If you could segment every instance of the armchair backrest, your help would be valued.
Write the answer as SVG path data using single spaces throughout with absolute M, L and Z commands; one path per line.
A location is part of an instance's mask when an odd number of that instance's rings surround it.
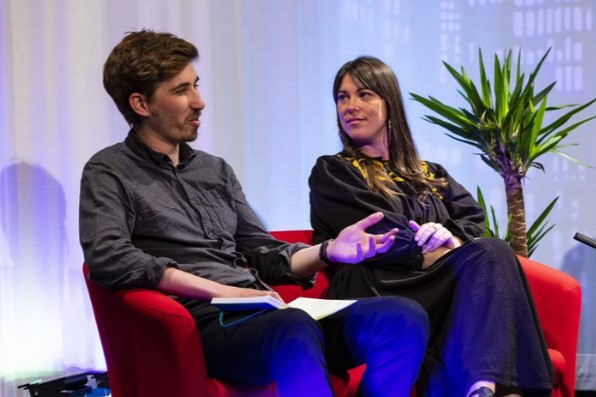
M 285 302 L 289 302 L 299 297 L 322 298 L 326 296 L 329 286 L 329 280 L 325 272 L 318 272 L 314 287 L 306 290 L 297 285 L 277 285 L 272 287 L 281 295 Z M 296 243 L 299 242 L 309 244 L 313 244 L 312 237 L 313 233 L 312 230 L 291 230 L 289 231 L 274 231 L 270 232 L 274 237 L 280 240 L 292 243 Z

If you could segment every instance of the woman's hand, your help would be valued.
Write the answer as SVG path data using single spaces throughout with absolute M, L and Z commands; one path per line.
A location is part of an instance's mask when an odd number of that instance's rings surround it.
M 415 233 L 414 239 L 421 248 L 422 246 L 422 255 L 435 251 L 440 247 L 451 249 L 461 246 L 461 241 L 452 235 L 452 233 L 441 224 L 431 222 L 420 225 L 411 219 L 408 224 Z
M 372 257 L 387 252 L 395 241 L 395 236 L 398 232 L 398 228 L 394 228 L 387 232 L 381 235 L 377 234 L 370 234 L 365 231 L 367 228 L 379 222 L 384 216 L 382 212 L 377 212 L 342 230 L 336 238 L 330 242 L 327 248 L 327 257 L 333 262 L 355 264 Z

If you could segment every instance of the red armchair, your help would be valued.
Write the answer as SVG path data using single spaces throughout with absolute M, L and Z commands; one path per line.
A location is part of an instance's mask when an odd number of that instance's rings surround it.
M 575 392 L 576 356 L 577 352 L 581 303 L 581 287 L 576 279 L 560 271 L 529 259 L 520 257 L 520 261 L 527 277 L 544 334 L 549 352 L 555 371 L 553 386 L 553 397 L 573 397 Z M 301 242 L 312 243 L 312 230 L 299 230 L 297 231 L 280 231 L 271 233 L 278 239 L 290 242 Z M 293 286 L 275 287 L 285 300 L 290 300 L 303 294 L 299 287 Z M 349 394 L 353 393 L 359 382 L 363 367 L 350 371 Z M 322 271 L 317 278 L 317 286 L 325 293 L 329 283 Z M 314 291 L 315 295 L 320 291 Z
M 274 384 L 262 387 L 230 383 L 207 376 L 200 336 L 193 318 L 183 306 L 173 299 L 157 291 L 138 289 L 119 291 L 108 290 L 90 281 L 87 276 L 88 270 L 84 264 L 83 269 L 107 365 L 112 397 L 160 397 L 165 396 L 190 397 L 229 397 L 233 396 L 254 397 L 274 397 L 279 395 Z M 559 271 L 529 260 L 521 259 L 528 277 L 551 356 L 556 368 L 554 397 L 573 397 L 575 381 L 575 368 L 581 294 L 579 285 L 575 279 Z M 322 271 L 318 276 L 314 289 L 303 290 L 298 286 L 281 286 L 276 289 L 287 302 L 299 296 L 324 297 L 329 284 L 325 275 Z M 333 386 L 336 396 L 353 397 L 365 366 L 361 366 L 350 371 L 348 380 L 332 376 Z M 291 242 L 312 242 L 312 232 L 308 230 L 271 232 L 279 239 Z
M 188 397 L 205 397 L 209 396 L 226 397 L 238 396 L 267 397 L 278 395 L 274 384 L 264 387 L 253 387 L 246 385 L 230 384 L 207 376 L 200 335 L 194 320 L 184 306 L 168 296 L 156 291 L 144 289 L 136 289 L 115 291 L 104 288 L 88 279 L 88 268 L 83 264 L 83 270 L 107 366 L 112 397 L 161 397 L 165 396 Z
M 89 280 L 87 266 L 83 263 L 83 270 L 107 366 L 112 397 L 161 397 L 165 396 L 190 397 L 279 397 L 275 384 L 259 387 L 250 385 L 227 382 L 207 376 L 200 335 L 195 322 L 185 307 L 170 297 L 160 292 L 146 289 L 136 289 L 117 291 L 107 289 Z M 348 396 L 348 380 L 333 375 L 331 379 L 336 396 Z M 310 289 L 304 295 L 321 297 L 326 290 L 325 278 L 321 277 L 314 288 Z

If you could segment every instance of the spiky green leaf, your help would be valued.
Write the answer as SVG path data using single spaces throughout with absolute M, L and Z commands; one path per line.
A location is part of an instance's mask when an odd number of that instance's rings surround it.
M 554 82 L 541 89 L 537 89 L 536 84 L 537 76 L 552 49 L 547 50 L 527 77 L 521 70 L 522 50 L 517 53 L 517 63 L 514 76 L 513 71 L 512 51 L 506 52 L 502 59 L 495 55 L 493 69 L 493 83 L 488 79 L 482 52 L 479 48 L 479 65 L 480 79 L 477 87 L 463 67 L 458 70 L 444 61 L 445 68 L 458 84 L 458 92 L 467 104 L 465 108 L 452 107 L 432 97 L 425 98 L 412 93 L 412 98 L 436 113 L 439 117 L 425 116 L 425 120 L 440 126 L 446 130 L 449 137 L 479 149 L 482 161 L 505 178 L 512 175 L 523 180 L 529 168 L 536 168 L 544 171 L 544 167 L 538 160 L 540 156 L 549 152 L 562 156 L 579 164 L 583 163 L 560 151 L 564 139 L 583 124 L 593 120 L 596 116 L 589 117 L 569 125 L 571 119 L 596 102 L 596 98 L 581 105 L 548 105 L 548 96 L 556 86 Z M 568 109 L 547 126 L 543 126 L 547 112 L 558 112 L 564 109 Z M 551 227 L 542 226 L 534 230 L 534 237 L 542 237 Z M 492 220 L 497 222 L 492 206 L 487 212 L 492 215 Z M 505 238 L 508 238 L 510 228 L 507 228 Z M 508 223 L 513 218 L 509 214 Z

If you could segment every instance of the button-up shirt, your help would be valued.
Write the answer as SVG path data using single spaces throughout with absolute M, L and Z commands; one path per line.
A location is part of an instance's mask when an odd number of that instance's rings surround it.
M 291 255 L 306 245 L 283 243 L 271 237 L 251 208 L 232 169 L 223 159 L 192 148 L 183 142 L 180 147 L 180 164 L 175 167 L 167 155 L 153 151 L 139 140 L 134 131 L 130 131 L 125 141 L 106 148 L 94 155 L 84 167 L 81 184 L 80 207 L 80 239 L 91 280 L 110 288 L 156 287 L 168 265 L 223 284 L 245 286 L 255 282 L 257 274 L 263 281 L 273 284 L 291 281 L 309 284 L 312 280 L 304 280 L 291 273 L 290 266 Z

